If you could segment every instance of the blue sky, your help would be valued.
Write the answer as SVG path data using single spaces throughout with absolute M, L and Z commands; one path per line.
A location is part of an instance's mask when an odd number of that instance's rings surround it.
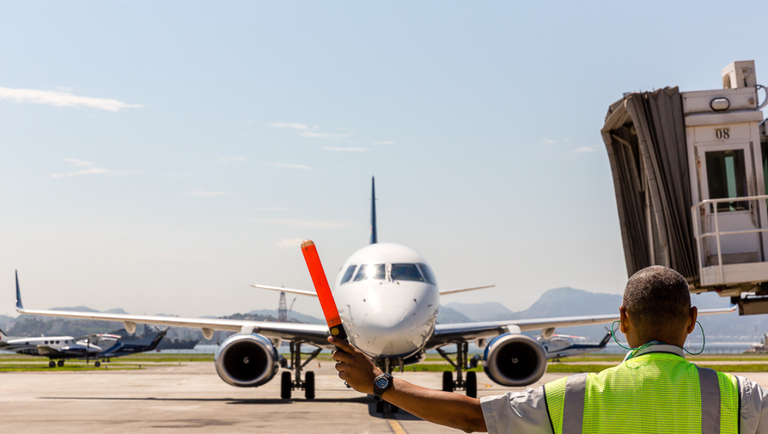
M 526 308 L 548 289 L 565 285 L 597 292 L 622 293 L 626 275 L 609 165 L 599 132 L 608 106 L 624 93 L 678 85 L 683 91 L 719 88 L 721 69 L 734 60 L 755 60 L 758 82 L 768 81 L 765 33 L 745 11 L 762 11 L 760 2 L 745 2 L 733 9 L 709 2 L 576 3 L 446 2 L 184 2 L 0 2 L 0 240 L 0 274 L 7 296 L 0 313 L 13 313 L 13 269 L 19 270 L 26 305 L 32 309 L 83 304 L 101 310 L 119 307 L 136 314 L 221 315 L 277 306 L 278 294 L 248 288 L 253 283 L 311 289 L 298 244 L 303 237 L 315 239 L 329 275 L 333 277 L 345 258 L 369 240 L 370 178 L 376 176 L 380 240 L 410 245 L 429 260 L 443 289 L 496 283 L 495 289 L 446 297 L 443 302 L 499 301 L 514 311 Z M 296 310 L 320 316 L 316 300 L 298 299 Z

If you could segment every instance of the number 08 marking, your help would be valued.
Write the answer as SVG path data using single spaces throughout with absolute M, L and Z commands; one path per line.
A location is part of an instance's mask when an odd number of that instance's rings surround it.
M 728 128 L 722 128 L 720 129 L 715 129 L 715 135 L 718 140 L 730 139 L 730 129 Z

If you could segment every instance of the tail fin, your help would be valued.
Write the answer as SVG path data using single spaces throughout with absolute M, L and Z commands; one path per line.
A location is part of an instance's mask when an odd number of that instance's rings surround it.
M 377 234 L 376 213 L 376 209 L 375 202 L 376 204 L 375 189 L 375 179 L 376 178 L 372 177 L 372 196 L 371 200 L 372 204 L 371 211 L 371 233 L 370 244 L 374 244 L 377 243 Z
M 21 298 L 19 284 L 18 276 L 18 272 L 19 271 L 15 270 L 16 284 L 16 306 L 17 310 L 24 310 Z
M 612 336 L 612 333 L 609 331 L 599 344 L 600 349 L 601 348 L 604 348 L 610 340 Z

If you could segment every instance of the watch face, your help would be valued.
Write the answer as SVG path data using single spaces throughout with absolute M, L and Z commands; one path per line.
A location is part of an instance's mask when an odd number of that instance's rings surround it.
M 387 378 L 380 378 L 376 380 L 376 386 L 383 389 L 384 388 L 387 386 L 389 382 Z

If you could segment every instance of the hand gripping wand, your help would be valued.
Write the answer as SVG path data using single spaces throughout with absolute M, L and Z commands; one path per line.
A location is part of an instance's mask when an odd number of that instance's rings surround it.
M 320 302 L 330 333 L 333 337 L 347 341 L 348 337 L 340 318 L 337 307 L 332 294 L 314 242 L 311 240 L 306 240 L 301 243 L 301 248 Z M 344 351 L 337 347 L 336 347 L 338 351 Z

